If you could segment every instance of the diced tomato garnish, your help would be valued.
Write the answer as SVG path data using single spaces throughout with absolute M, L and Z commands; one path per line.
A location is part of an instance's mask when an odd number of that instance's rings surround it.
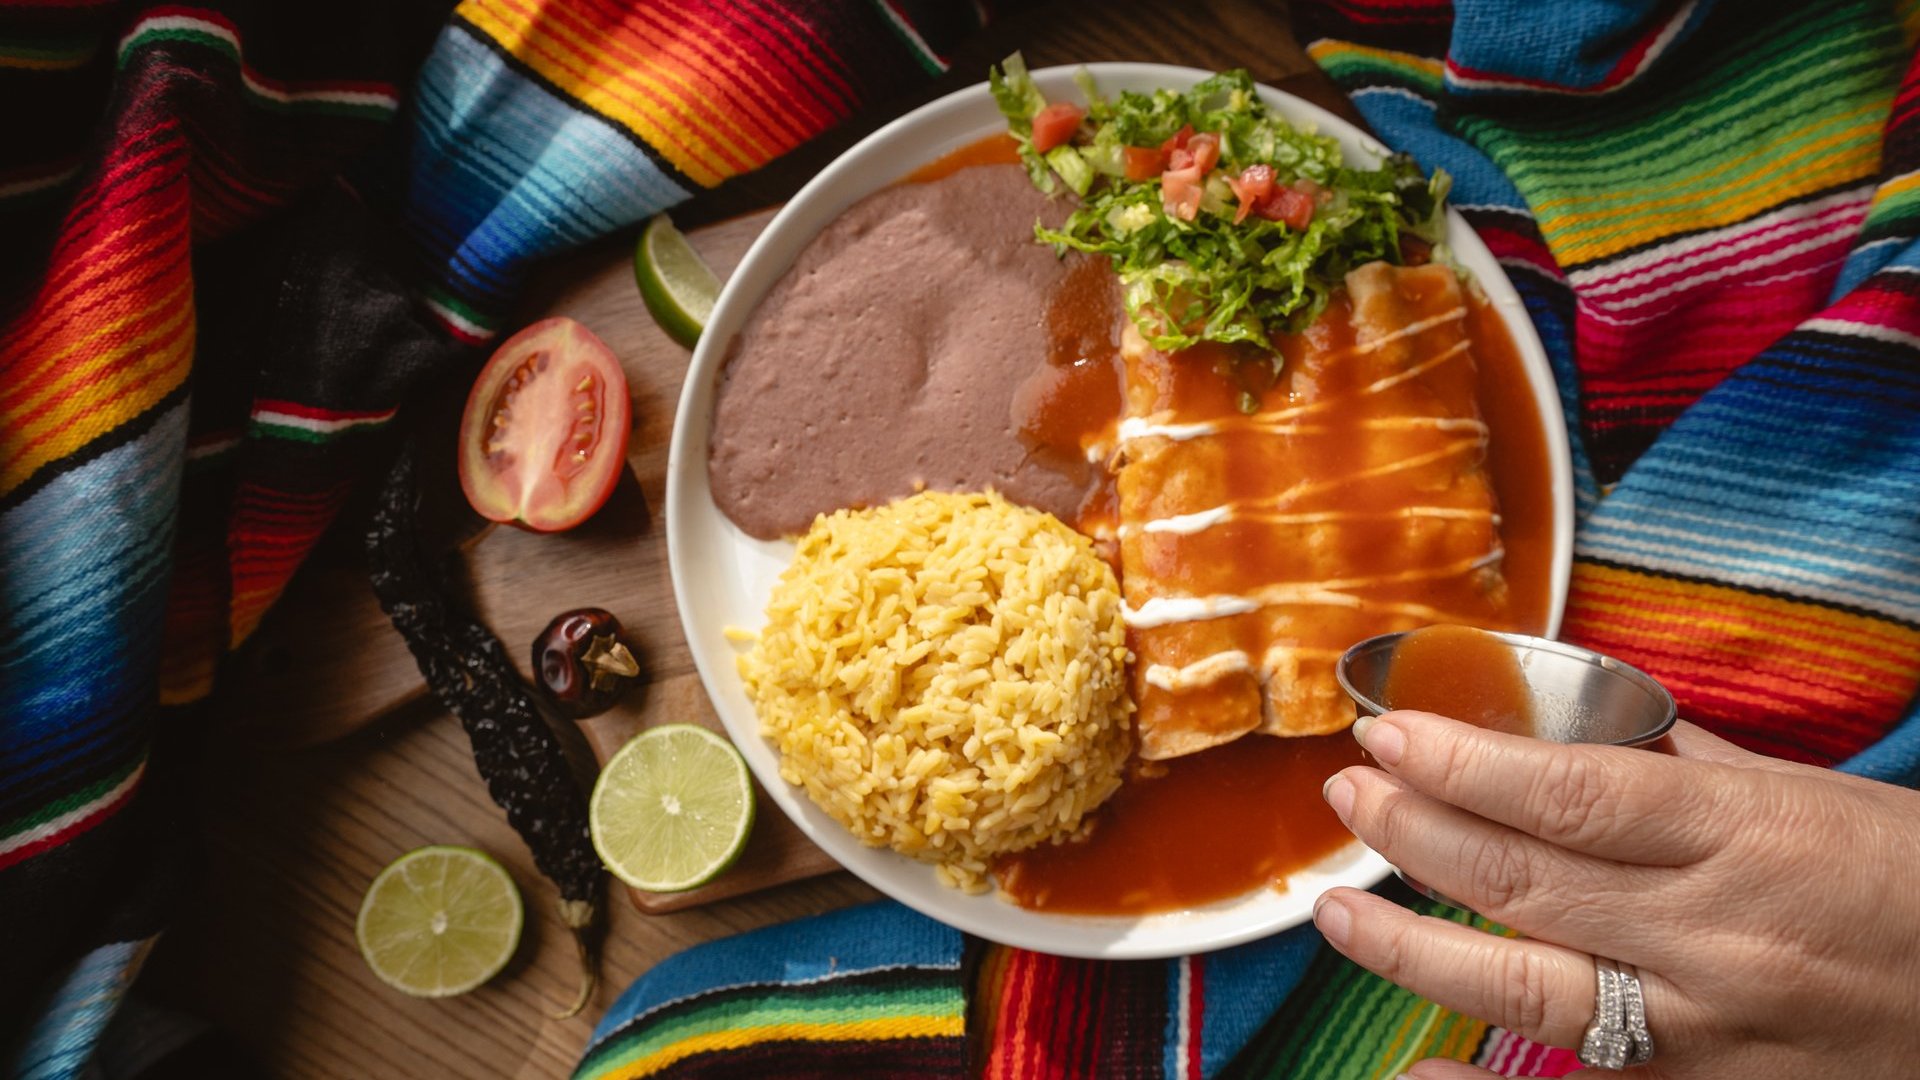
M 1123 151 L 1125 178 L 1129 181 L 1144 181 L 1159 176 L 1166 167 L 1166 154 L 1158 149 L 1127 146 Z
M 1260 164 L 1247 167 L 1238 177 L 1229 177 L 1228 182 L 1239 203 L 1234 219 L 1235 224 L 1242 223 L 1259 201 L 1271 193 L 1275 179 L 1273 170 L 1269 165 Z
M 1170 216 L 1189 221 L 1195 220 L 1204 190 L 1204 180 L 1219 158 L 1219 136 L 1214 134 L 1193 134 L 1191 126 L 1183 126 L 1180 132 L 1163 144 L 1162 151 L 1166 156 L 1166 169 L 1161 175 L 1163 207 Z
M 1305 231 L 1311 222 L 1315 209 L 1315 198 L 1293 187 L 1277 187 L 1255 205 L 1254 212 L 1267 219 L 1280 221 L 1298 231 Z
M 1202 173 L 1190 163 L 1186 168 L 1168 170 L 1161 176 L 1163 207 L 1168 215 L 1186 221 L 1193 221 L 1196 217 L 1203 193 Z
M 1032 124 L 1032 144 L 1035 151 L 1044 153 L 1069 141 L 1085 116 L 1085 109 L 1063 102 L 1046 105 L 1034 118 Z
M 1220 155 L 1220 136 L 1213 133 L 1202 133 L 1191 137 L 1184 148 L 1192 155 L 1193 163 L 1203 177 L 1218 162 Z
M 1408 234 L 1402 234 L 1398 240 L 1403 263 L 1407 266 L 1424 266 L 1431 261 L 1432 245 L 1422 238 Z

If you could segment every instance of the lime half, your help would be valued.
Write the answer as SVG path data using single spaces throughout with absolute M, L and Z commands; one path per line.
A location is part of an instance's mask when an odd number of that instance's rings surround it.
M 522 900 L 508 872 L 485 852 L 458 846 L 429 846 L 407 853 L 385 868 L 369 886 L 357 918 L 356 935 L 363 957 L 382 982 L 417 997 L 446 997 L 470 991 L 495 975 L 510 961 L 519 941 L 524 919 Z
M 754 817 L 754 795 L 747 767 L 739 752 L 724 737 L 696 725 L 675 724 L 647 730 L 626 744 L 603 768 L 590 799 L 590 827 L 593 844 L 609 870 L 628 885 L 648 891 L 667 892 L 689 889 L 709 881 L 729 867 L 744 848 Z
M 663 330 L 678 343 L 692 349 L 709 318 L 721 288 L 720 281 L 665 215 L 656 215 L 641 233 L 635 255 L 635 276 L 646 307 Z

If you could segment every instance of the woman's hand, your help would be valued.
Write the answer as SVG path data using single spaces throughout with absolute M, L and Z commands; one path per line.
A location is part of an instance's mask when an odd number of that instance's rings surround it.
M 1487 731 L 1426 713 L 1396 712 L 1356 725 L 1356 735 L 1382 768 L 1349 767 L 1328 780 L 1325 798 L 1360 839 L 1415 879 L 1525 936 L 1506 939 L 1407 911 L 1367 892 L 1334 888 L 1320 898 L 1314 920 L 1335 948 L 1361 965 L 1418 994 L 1546 1044 L 1577 1048 L 1595 1011 L 1595 954 L 1637 967 L 1656 1053 L 1651 1065 L 1620 1076 L 1686 1078 L 1909 1077 L 1920 1063 L 1920 793 L 1751 754 L 1683 722 L 1673 730 L 1670 754 L 1606 746 L 1564 745 Z M 1489 1076 L 1482 1070 L 1431 1061 L 1409 1074 L 1426 1080 Z

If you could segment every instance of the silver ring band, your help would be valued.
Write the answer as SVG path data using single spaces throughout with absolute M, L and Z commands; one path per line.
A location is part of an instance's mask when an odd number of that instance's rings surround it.
M 1595 956 L 1596 978 L 1596 999 L 1594 1017 L 1586 1032 L 1577 1058 L 1584 1067 L 1615 1070 L 1644 1065 L 1653 1058 L 1654 1046 L 1646 1025 L 1644 998 L 1640 980 L 1632 966 Z

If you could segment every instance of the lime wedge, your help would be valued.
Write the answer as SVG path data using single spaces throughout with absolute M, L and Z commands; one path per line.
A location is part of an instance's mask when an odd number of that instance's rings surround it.
M 642 231 L 635 253 L 635 275 L 644 303 L 661 328 L 678 343 L 692 349 L 709 318 L 721 288 L 720 281 L 665 215 L 656 215 Z
M 486 982 L 508 963 L 518 944 L 524 920 L 523 902 L 509 873 L 489 855 L 467 847 L 429 846 L 407 853 L 385 868 L 369 886 L 357 918 L 356 935 L 364 959 L 383 982 L 410 995 L 434 998 L 462 994 Z
M 713 879 L 733 863 L 745 845 L 754 817 L 754 793 L 743 757 L 726 739 L 704 728 L 687 724 L 672 724 L 648 730 L 631 740 L 607 762 L 596 782 L 589 806 L 592 843 L 609 870 L 628 885 L 648 891 L 667 892 L 689 889 Z

